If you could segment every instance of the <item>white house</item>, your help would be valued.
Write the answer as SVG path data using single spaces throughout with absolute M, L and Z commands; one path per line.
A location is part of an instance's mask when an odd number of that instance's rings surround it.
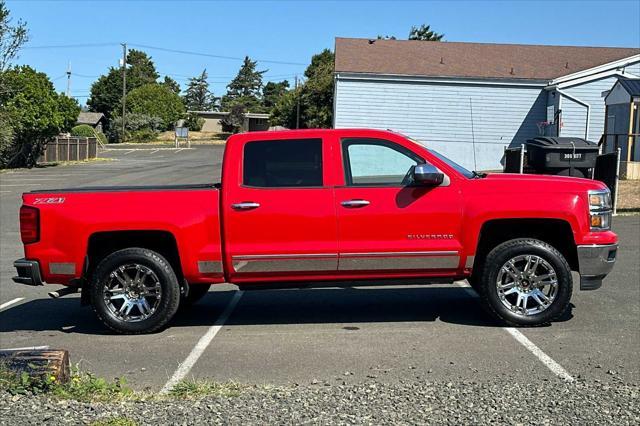
M 581 137 L 598 142 L 603 135 L 605 120 L 605 104 L 601 92 L 611 89 L 619 76 L 640 77 L 640 48 L 620 48 L 526 45 L 336 38 L 334 116 L 335 128 L 362 127 L 396 130 L 423 142 L 469 168 L 480 170 L 500 169 L 504 148 L 519 145 L 528 139 L 540 135 Z

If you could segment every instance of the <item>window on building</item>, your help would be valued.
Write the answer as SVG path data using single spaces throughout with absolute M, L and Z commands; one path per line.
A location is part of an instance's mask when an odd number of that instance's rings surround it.
M 243 175 L 243 182 L 244 186 L 261 187 L 319 187 L 323 186 L 322 161 L 322 139 L 301 139 L 299 140 L 282 140 L 256 141 L 247 143 L 244 148 Z

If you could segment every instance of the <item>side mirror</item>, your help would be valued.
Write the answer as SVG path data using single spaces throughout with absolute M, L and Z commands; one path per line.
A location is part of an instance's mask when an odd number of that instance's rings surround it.
M 413 174 L 413 179 L 416 184 L 428 186 L 436 186 L 442 184 L 444 180 L 444 174 L 441 172 L 434 166 L 430 164 L 419 164 L 414 167 Z

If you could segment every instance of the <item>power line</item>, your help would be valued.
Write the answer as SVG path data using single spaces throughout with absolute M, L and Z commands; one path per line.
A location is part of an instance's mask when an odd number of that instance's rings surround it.
M 30 46 L 26 46 L 21 49 L 41 49 L 64 48 L 81 48 L 98 47 L 115 46 L 120 43 L 87 43 L 85 44 L 79 44 L 57 45 L 48 45 Z
M 244 57 L 234 57 L 230 56 L 218 55 L 207 53 L 165 48 L 161 47 L 139 44 L 134 43 L 130 43 L 131 46 L 174 53 L 190 55 L 199 56 L 210 57 L 219 59 L 238 60 L 244 60 Z M 264 63 L 269 63 L 287 65 L 291 65 L 306 66 L 306 63 L 302 63 L 282 61 L 273 60 L 255 59 L 256 61 Z

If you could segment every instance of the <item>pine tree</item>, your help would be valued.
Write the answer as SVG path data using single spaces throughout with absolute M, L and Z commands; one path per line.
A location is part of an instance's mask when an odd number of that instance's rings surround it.
M 247 55 L 236 77 L 231 81 L 227 87 L 227 93 L 222 99 L 222 105 L 223 109 L 228 110 L 231 106 L 239 104 L 243 106 L 245 111 L 250 112 L 257 112 L 263 109 L 261 103 L 262 75 L 267 71 L 256 71 L 257 62 L 251 60 Z
M 184 100 L 187 110 L 194 111 L 209 111 L 215 109 L 216 100 L 212 92 L 209 91 L 208 75 L 205 68 L 202 73 L 198 76 L 190 79 L 185 93 Z
M 429 25 L 424 24 L 419 27 L 412 26 L 411 30 L 409 34 L 408 40 L 434 41 L 440 41 L 444 38 L 444 34 L 439 34 L 431 30 Z

